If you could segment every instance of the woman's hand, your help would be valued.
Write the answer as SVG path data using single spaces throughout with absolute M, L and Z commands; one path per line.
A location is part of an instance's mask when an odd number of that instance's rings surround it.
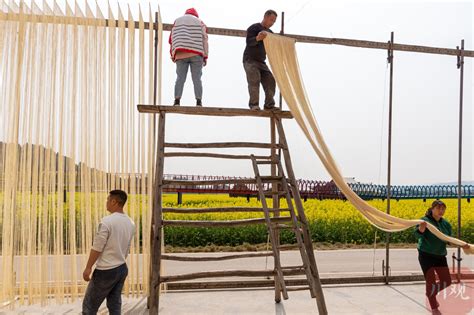
M 426 229 L 427 225 L 427 222 L 423 221 L 425 222 L 420 223 L 418 227 L 418 229 L 420 233 L 424 233 Z

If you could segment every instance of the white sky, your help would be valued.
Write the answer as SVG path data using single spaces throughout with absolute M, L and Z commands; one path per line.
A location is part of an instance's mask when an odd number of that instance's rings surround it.
M 189 7 L 196 8 L 204 22 L 210 27 L 245 29 L 252 23 L 259 22 L 267 8 L 285 12 L 285 33 L 369 40 L 387 42 L 390 38 L 390 32 L 395 31 L 395 42 L 401 43 L 454 48 L 464 39 L 466 49 L 473 50 L 473 25 L 474 7 L 472 1 L 453 2 L 401 1 L 353 2 L 291 0 L 226 1 L 204 0 L 168 0 L 152 2 L 152 6 L 160 5 L 163 23 L 171 23 Z M 318 121 L 329 146 L 344 175 L 362 182 L 386 183 L 387 164 L 388 68 L 386 63 L 387 51 L 378 50 L 298 43 L 297 50 L 304 83 Z M 459 71 L 456 66 L 456 57 L 402 52 L 395 52 L 394 67 L 392 184 L 421 184 L 457 181 L 459 81 Z M 203 70 L 204 106 L 247 108 L 248 98 L 245 75 L 242 65 L 242 53 L 245 46 L 245 38 L 209 36 L 210 52 L 208 66 Z M 269 123 L 261 119 L 171 116 L 167 121 L 167 142 L 246 141 L 269 141 Z M 297 178 L 328 179 L 327 173 L 294 121 L 288 121 L 285 126 Z M 252 172 L 251 163 L 200 159 L 167 159 L 164 173 L 250 176 Z M 473 180 L 473 63 L 471 58 L 465 58 L 463 180 Z M 164 32 L 162 96 L 164 106 L 172 103 L 175 77 L 175 66 L 169 58 L 168 32 Z M 188 74 L 182 105 L 194 105 L 192 82 Z M 137 2 L 148 7 L 148 2 L 136 1 L 130 5 L 135 13 Z M 272 30 L 280 32 L 280 15 Z M 128 1 L 119 1 L 124 10 Z

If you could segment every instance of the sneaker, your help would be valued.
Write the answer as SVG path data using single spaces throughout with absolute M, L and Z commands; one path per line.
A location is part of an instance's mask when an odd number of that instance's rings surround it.
M 275 105 L 265 105 L 264 108 L 266 110 L 271 110 L 276 108 Z
M 202 107 L 202 100 L 200 99 L 196 99 L 196 106 Z
M 260 107 L 257 105 L 251 105 L 249 106 L 251 110 L 260 110 Z
M 180 106 L 180 99 L 175 99 L 174 102 L 173 106 Z

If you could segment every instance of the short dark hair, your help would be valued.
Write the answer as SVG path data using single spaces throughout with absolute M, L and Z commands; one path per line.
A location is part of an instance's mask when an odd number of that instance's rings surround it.
M 277 11 L 275 11 L 271 9 L 270 9 L 266 11 L 264 15 L 264 17 L 266 17 L 270 15 L 275 15 L 276 17 L 278 16 L 276 12 Z
M 113 190 L 109 192 L 109 195 L 116 200 L 117 200 L 118 204 L 123 207 L 125 204 L 127 200 L 127 195 L 125 191 L 121 190 Z

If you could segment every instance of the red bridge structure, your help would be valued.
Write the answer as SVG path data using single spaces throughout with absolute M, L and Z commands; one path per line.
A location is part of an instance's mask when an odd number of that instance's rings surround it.
M 256 184 L 232 184 L 232 179 L 240 180 L 245 179 L 251 179 L 247 177 L 211 176 L 207 175 L 183 175 L 165 174 L 163 179 L 168 180 L 201 181 L 207 181 L 211 184 L 190 186 L 188 185 L 174 185 L 164 188 L 163 191 L 169 193 L 178 193 L 178 203 L 181 203 L 183 193 L 199 193 L 228 194 L 232 197 L 247 197 L 248 201 L 251 197 L 257 197 L 258 191 Z M 420 199 L 457 198 L 458 194 L 458 185 L 400 185 L 391 187 L 391 198 L 396 200 L 403 199 Z M 301 196 L 305 201 L 308 199 L 345 199 L 344 195 L 342 194 L 333 181 L 327 181 L 298 179 L 297 182 L 299 191 Z M 387 198 L 387 185 L 367 184 L 357 182 L 347 184 L 364 200 L 377 199 L 383 200 Z M 461 185 L 461 196 L 469 201 L 474 195 L 474 185 Z M 218 181 L 228 180 L 230 183 L 223 184 Z M 266 188 L 270 191 L 270 184 L 264 184 L 269 186 Z M 211 181 L 216 181 L 215 185 Z

